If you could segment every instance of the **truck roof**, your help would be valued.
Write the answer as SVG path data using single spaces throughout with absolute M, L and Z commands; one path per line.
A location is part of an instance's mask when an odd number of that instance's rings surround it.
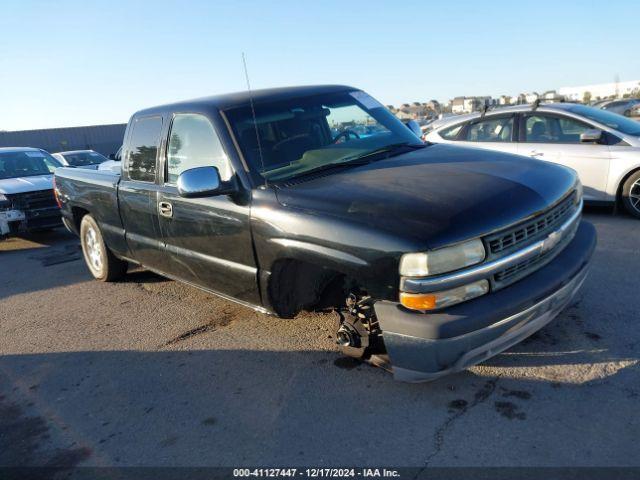
M 135 113 L 134 115 L 152 114 L 169 110 L 176 110 L 187 107 L 192 108 L 197 107 L 214 108 L 220 110 L 226 110 L 234 107 L 245 106 L 250 103 L 251 97 L 255 104 L 272 101 L 287 100 L 292 98 L 308 96 L 318 94 L 322 94 L 354 90 L 359 89 L 343 85 L 313 85 L 309 86 L 286 87 L 252 90 L 250 94 L 247 90 L 238 92 L 212 96 L 193 99 L 162 105 L 141 110 Z

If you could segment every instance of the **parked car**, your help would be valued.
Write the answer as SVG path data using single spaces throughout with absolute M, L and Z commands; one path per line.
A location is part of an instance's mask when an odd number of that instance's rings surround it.
M 110 171 L 114 173 L 120 173 L 121 163 L 120 165 L 121 157 L 122 147 L 119 147 L 116 153 L 109 154 L 109 159 L 98 166 L 98 170 L 105 170 Z
M 0 238 L 16 234 L 48 229 L 61 226 L 61 218 L 60 211 L 53 194 L 53 171 L 62 165 L 47 152 L 41 149 L 21 147 L 0 148 Z
M 275 89 L 218 96 L 147 109 L 133 114 L 126 129 L 121 176 L 107 172 L 64 168 L 56 171 L 56 190 L 67 229 L 79 235 L 88 269 L 97 280 L 112 281 L 123 276 L 129 261 L 259 310 L 288 318 L 303 310 L 337 308 L 342 317 L 335 337 L 345 353 L 390 369 L 399 380 L 423 381 L 472 366 L 519 342 L 552 320 L 571 300 L 585 278 L 596 240 L 594 227 L 581 220 L 582 190 L 575 171 L 561 166 L 506 154 L 444 145 L 425 145 L 380 103 L 362 91 L 341 85 Z M 357 123 L 364 118 L 381 132 L 361 139 L 345 130 L 332 136 L 330 127 L 339 120 Z
M 488 112 L 483 116 L 478 113 L 440 121 L 425 138 L 429 141 L 439 143 L 451 143 L 523 155 L 561 164 L 572 168 L 577 171 L 584 186 L 585 201 L 612 204 L 619 200 L 630 214 L 640 218 L 640 123 L 617 114 L 578 104 L 553 103 L 536 106 L 521 105 Z M 513 157 L 516 162 L 519 157 Z
M 101 154 L 92 150 L 77 150 L 75 151 L 69 151 L 53 153 L 52 156 L 58 160 L 63 166 L 81 168 L 94 169 L 98 169 L 99 165 L 109 160 Z
M 598 107 L 610 112 L 619 114 L 628 117 L 632 116 L 632 112 L 636 106 L 640 105 L 640 99 L 624 99 L 620 100 L 616 100 L 608 102 Z

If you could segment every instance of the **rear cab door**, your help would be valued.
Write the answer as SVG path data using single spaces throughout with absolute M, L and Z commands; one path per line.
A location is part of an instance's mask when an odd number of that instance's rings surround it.
M 251 191 L 239 180 L 237 172 L 242 166 L 234 166 L 221 140 L 221 124 L 215 125 L 209 112 L 194 111 L 172 112 L 165 149 L 162 154 L 162 180 L 157 199 L 158 220 L 167 255 L 162 270 L 169 275 L 223 295 L 254 304 L 260 304 L 258 289 L 257 272 L 250 227 L 250 209 Z M 180 196 L 176 185 L 179 175 L 186 170 L 204 166 L 217 167 L 222 181 L 232 182 L 239 187 L 237 193 L 196 198 L 185 198 Z
M 598 128 L 590 124 L 572 117 L 554 112 L 542 111 L 523 112 L 520 116 L 518 153 L 527 156 L 564 165 L 576 170 L 584 187 L 584 196 L 585 200 L 597 201 L 606 199 L 606 190 L 611 156 L 610 149 L 606 142 L 606 135 L 603 143 L 580 143 L 580 134 L 587 130 Z
M 158 186 L 158 155 L 162 134 L 164 120 L 160 113 L 133 117 L 128 130 L 128 135 L 123 148 L 122 172 L 118 190 L 118 198 L 120 214 L 125 231 L 125 236 L 130 253 L 131 259 L 151 269 L 156 269 L 162 265 L 164 253 L 158 221 L 156 202 Z

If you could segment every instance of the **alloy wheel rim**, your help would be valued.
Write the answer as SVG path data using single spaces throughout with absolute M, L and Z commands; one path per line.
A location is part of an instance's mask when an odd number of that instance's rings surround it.
M 640 212 L 640 178 L 631 186 L 629 193 L 629 199 L 632 207 L 638 212 Z
M 90 227 L 87 231 L 85 235 L 85 242 L 87 253 L 88 258 L 90 265 L 94 271 L 99 272 L 102 270 L 102 255 L 97 236 L 95 229 Z

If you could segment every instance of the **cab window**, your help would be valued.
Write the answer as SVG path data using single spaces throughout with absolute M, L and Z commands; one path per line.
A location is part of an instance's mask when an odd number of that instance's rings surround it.
M 472 142 L 511 142 L 513 129 L 514 116 L 502 116 L 500 117 L 491 117 L 471 122 L 468 126 L 460 139 Z
M 439 134 L 443 139 L 448 140 L 456 140 L 458 135 L 460 132 L 464 124 L 459 124 L 454 126 L 443 129 Z
M 217 167 L 222 180 L 229 180 L 232 175 L 230 164 L 212 124 L 205 116 L 198 114 L 177 114 L 174 118 L 171 130 L 167 152 L 167 174 L 166 179 L 167 183 L 175 184 L 179 176 L 183 171 L 197 167 L 208 166 Z
M 133 126 L 129 147 L 126 171 L 130 180 L 149 182 L 154 182 L 156 174 L 156 160 L 160 139 L 162 127 L 162 117 L 158 116 L 152 117 L 142 117 L 135 120 Z
M 580 134 L 594 127 L 582 122 L 578 121 L 568 117 L 538 114 L 525 116 L 524 129 L 525 141 L 531 143 L 580 143 Z

